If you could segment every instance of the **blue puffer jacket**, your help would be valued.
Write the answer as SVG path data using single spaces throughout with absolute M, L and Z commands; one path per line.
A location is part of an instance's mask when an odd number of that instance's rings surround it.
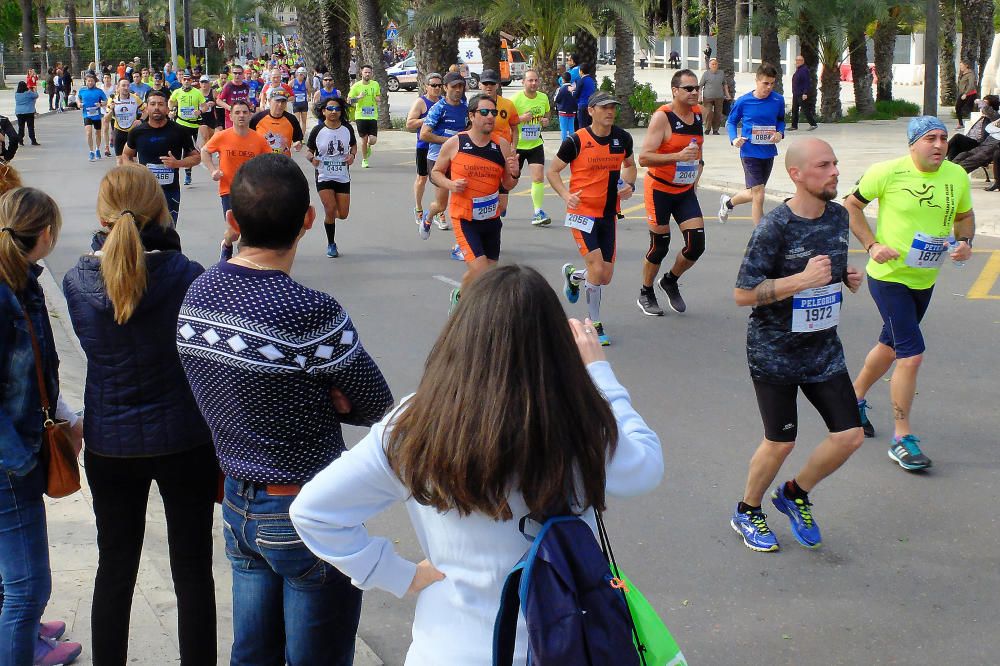
M 114 457 L 144 457 L 176 453 L 212 443 L 211 434 L 198 409 L 180 364 L 175 341 L 178 313 L 188 287 L 205 269 L 182 254 L 176 232 L 147 226 L 142 236 L 146 248 L 147 290 L 129 321 L 122 325 L 115 323 L 113 306 L 107 295 L 100 271 L 100 256 L 86 254 L 65 276 L 63 285 L 73 326 L 87 357 L 88 367 L 85 391 L 84 435 L 87 448 L 97 454 Z
M 27 286 L 22 293 L 16 294 L 4 283 L 0 283 L 0 470 L 23 476 L 35 468 L 42 439 L 43 421 L 34 355 L 29 330 L 18 299 L 27 309 L 37 336 L 44 367 L 43 373 L 53 411 L 58 397 L 58 361 L 43 293 L 37 279 L 42 269 L 32 265 Z

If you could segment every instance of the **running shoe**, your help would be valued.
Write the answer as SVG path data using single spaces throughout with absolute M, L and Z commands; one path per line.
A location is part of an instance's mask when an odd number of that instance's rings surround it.
M 234 246 L 230 244 L 226 244 L 226 242 L 222 240 L 221 245 L 220 258 L 220 262 L 225 262 L 229 260 L 233 257 L 234 250 Z
M 457 243 L 450 251 L 450 255 L 451 259 L 459 261 L 464 261 L 464 253 L 461 248 Z
M 723 193 L 720 197 L 720 207 L 718 213 L 719 222 L 725 224 L 728 220 L 730 210 L 727 205 L 730 200 L 729 196 Z
M 459 304 L 461 288 L 456 288 L 451 291 L 450 296 L 450 302 L 448 312 L 449 316 L 453 313 Z
M 113 155 L 112 154 L 109 149 L 108 151 L 107 148 L 104 153 L 105 157 L 109 158 Z
M 99 149 L 94 152 L 94 154 L 97 161 L 98 159 L 98 161 L 102 159 L 101 152 Z
M 565 263 L 562 268 L 564 279 L 564 293 L 567 299 L 571 303 L 575 303 L 579 300 L 580 291 L 579 284 L 575 283 L 572 276 L 576 269 L 572 263 Z
M 66 629 L 66 623 L 61 621 L 40 622 L 39 629 L 39 636 L 44 639 L 57 640 L 62 637 Z
M 368 146 L 365 151 L 363 157 L 366 161 L 371 156 L 372 150 L 371 146 Z
M 89 151 L 89 160 L 90 162 L 94 162 L 95 160 L 94 153 L 93 151 Z
M 668 274 L 664 274 L 658 282 L 659 287 L 664 291 L 668 298 L 668 306 L 678 314 L 686 312 L 686 305 L 679 291 L 677 279 L 670 279 Z
M 338 249 L 336 243 L 329 243 L 327 249 L 326 256 L 330 258 L 335 258 L 339 257 Z
M 775 507 L 789 518 L 792 532 L 795 539 L 803 546 L 807 548 L 818 548 L 821 544 L 821 537 L 820 530 L 813 517 L 811 511 L 812 504 L 806 499 L 790 499 L 785 494 L 785 487 L 782 483 L 773 492 L 771 496 L 772 502 Z
M 532 225 L 537 226 L 548 226 L 551 222 L 551 218 L 542 210 L 537 211 L 531 221 Z
M 429 213 L 425 212 L 418 226 L 418 234 L 422 240 L 427 240 L 430 235 L 431 227 Z
M 184 183 L 182 183 L 186 186 L 190 186 L 192 183 L 192 177 L 190 172 L 186 172 L 185 177 Z
M 60 642 L 44 638 L 38 637 L 34 648 L 33 661 L 33 666 L 59 666 L 72 663 L 82 652 L 82 644 L 71 642 Z
M 867 416 L 867 412 L 870 408 L 866 400 L 864 399 L 858 401 L 858 406 L 860 418 L 864 434 L 866 438 L 871 438 L 875 437 L 875 430 L 873 425 Z
M 440 230 L 446 230 L 450 229 L 450 225 L 447 218 L 443 212 L 439 212 L 433 218 L 436 225 Z
M 640 310 L 645 314 L 651 316 L 661 316 L 665 313 L 658 304 L 654 291 L 651 289 L 647 292 L 641 290 L 637 303 Z
M 424 214 L 423 210 L 418 208 L 414 208 L 414 219 L 417 225 L 422 224 Z
M 600 342 L 601 346 L 610 346 L 611 342 L 609 336 L 607 335 L 601 322 L 592 322 L 596 333 Z
M 909 434 L 897 439 L 894 438 L 893 445 L 889 448 L 888 453 L 889 457 L 896 462 L 904 469 L 910 471 L 924 470 L 932 466 L 932 462 L 921 450 L 919 446 L 919 439 L 911 434 Z
M 767 525 L 766 516 L 760 509 L 743 513 L 735 511 L 730 523 L 734 531 L 741 536 L 745 544 L 749 549 L 760 552 L 771 552 L 779 550 L 779 545 L 775 537 Z
M 366 169 L 369 168 L 369 164 L 367 158 L 363 158 L 362 160 L 362 164 L 361 166 Z

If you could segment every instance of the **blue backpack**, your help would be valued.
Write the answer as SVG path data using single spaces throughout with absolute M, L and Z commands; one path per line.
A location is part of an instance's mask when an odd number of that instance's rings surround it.
M 525 617 L 528 633 L 528 665 L 534 666 L 638 666 L 645 663 L 636 648 L 638 637 L 622 589 L 622 582 L 612 575 L 611 564 L 613 560 L 602 519 L 597 511 L 600 545 L 587 524 L 576 515 L 561 515 L 547 519 L 534 538 L 524 530 L 528 516 L 521 519 L 519 528 L 532 545 L 507 576 L 503 588 L 494 630 L 493 666 L 512 666 L 519 608 Z

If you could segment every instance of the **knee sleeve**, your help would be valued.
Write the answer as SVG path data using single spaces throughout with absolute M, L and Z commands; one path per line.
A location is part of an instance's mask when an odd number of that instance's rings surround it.
M 662 234 L 656 234 L 650 230 L 650 245 L 645 258 L 648 262 L 657 266 L 661 264 L 663 260 L 667 255 L 670 242 L 670 233 Z
M 696 228 L 692 229 L 682 230 L 685 241 L 685 245 L 681 252 L 682 256 L 689 261 L 694 262 L 704 253 L 705 247 L 705 237 L 703 228 Z

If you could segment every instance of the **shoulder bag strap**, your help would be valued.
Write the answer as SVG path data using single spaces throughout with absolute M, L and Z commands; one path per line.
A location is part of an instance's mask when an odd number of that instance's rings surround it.
M 602 549 L 612 568 L 613 575 L 620 580 L 623 576 L 618 566 L 612 551 L 609 537 L 602 516 L 602 512 L 595 508 L 594 511 Z M 645 656 L 646 648 L 639 635 L 628 599 L 627 591 L 622 589 L 628 616 L 629 624 L 642 666 L 647 666 L 646 654 Z
M 36 374 L 43 413 L 45 417 L 46 428 L 53 423 L 51 405 L 48 395 L 43 371 L 42 358 L 38 341 L 33 324 L 27 311 L 20 299 L 18 301 L 25 319 L 30 334 L 35 361 Z

